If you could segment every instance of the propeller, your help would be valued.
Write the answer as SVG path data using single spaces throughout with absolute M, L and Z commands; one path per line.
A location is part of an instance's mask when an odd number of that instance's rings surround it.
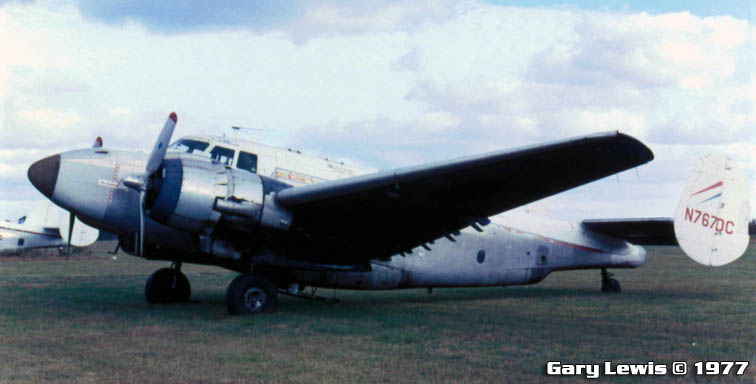
M 154 145 L 147 162 L 144 174 L 124 177 L 123 183 L 128 187 L 138 191 L 140 204 L 139 210 L 140 218 L 138 255 L 142 257 L 143 253 L 144 226 L 145 204 L 147 192 L 150 187 L 150 179 L 162 166 L 165 155 L 171 138 L 177 122 L 177 116 L 175 112 L 171 112 L 162 129 Z

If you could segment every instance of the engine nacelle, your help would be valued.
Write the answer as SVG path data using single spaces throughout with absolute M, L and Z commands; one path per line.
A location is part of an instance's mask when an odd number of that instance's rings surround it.
M 148 213 L 151 218 L 165 225 L 199 235 L 210 236 L 220 226 L 238 233 L 255 234 L 260 227 L 279 230 L 287 230 L 291 222 L 291 213 L 275 204 L 270 191 L 265 191 L 265 184 L 260 176 L 246 171 L 228 168 L 221 164 L 185 158 L 164 160 L 162 174 L 152 180 L 147 202 Z

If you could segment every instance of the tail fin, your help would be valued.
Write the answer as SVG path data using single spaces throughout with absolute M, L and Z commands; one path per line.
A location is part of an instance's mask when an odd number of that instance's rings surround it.
M 24 224 L 31 226 L 41 226 L 45 228 L 56 228 L 58 225 L 59 208 L 50 201 L 46 199 L 36 202 L 30 211 L 26 214 L 26 218 Z
M 99 234 L 99 230 L 83 223 L 76 217 L 73 224 L 73 230 L 71 234 L 71 245 L 78 247 L 85 247 L 94 243 L 98 238 Z M 59 234 L 63 240 L 67 240 L 69 237 L 69 226 L 70 228 L 69 212 L 61 210 L 59 217 Z
M 743 255 L 749 243 L 748 218 L 750 210 L 748 198 L 748 182 L 743 174 L 728 157 L 720 155 L 710 154 L 699 159 L 698 165 L 689 179 L 677 207 L 674 222 L 674 231 L 679 244 L 686 254 L 698 263 L 710 266 L 721 266 L 734 261 Z

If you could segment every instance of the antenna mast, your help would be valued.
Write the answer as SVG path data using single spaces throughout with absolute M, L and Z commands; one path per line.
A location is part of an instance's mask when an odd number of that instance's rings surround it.
M 249 133 L 254 131 L 257 134 L 251 140 L 255 142 L 259 142 L 259 141 L 264 132 L 265 133 L 266 129 L 265 127 L 261 128 L 250 128 L 239 126 L 231 126 L 234 141 L 238 144 L 238 132 Z

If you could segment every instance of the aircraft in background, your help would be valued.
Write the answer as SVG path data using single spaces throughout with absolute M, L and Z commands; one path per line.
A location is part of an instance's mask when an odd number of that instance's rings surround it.
M 7 221 L 0 223 L 0 255 L 17 255 L 28 249 L 51 248 L 57 248 L 61 254 L 65 253 L 69 243 L 66 235 L 69 231 L 69 215 L 47 200 L 41 200 L 24 216 L 18 219 L 15 223 Z M 99 231 L 80 222 L 75 219 L 70 244 L 77 247 L 85 247 L 90 245 L 98 239 Z
M 185 137 L 168 146 L 178 118 L 171 113 L 150 153 L 99 148 L 68 151 L 39 160 L 30 166 L 27 176 L 40 192 L 87 224 L 118 234 L 120 247 L 131 255 L 173 262 L 170 268 L 159 269 L 148 278 L 144 293 L 148 302 L 188 302 L 191 292 L 189 282 L 180 270 L 183 262 L 215 265 L 242 273 L 227 286 L 226 305 L 230 314 L 251 314 L 275 309 L 278 292 L 302 297 L 304 286 L 356 289 L 382 289 L 537 284 L 551 272 L 576 269 L 601 269 L 602 291 L 620 292 L 620 284 L 608 274 L 607 268 L 637 268 L 646 262 L 646 244 L 677 244 L 675 230 L 687 241 L 698 242 L 689 249 L 700 259 L 714 262 L 739 257 L 747 245 L 747 223 L 729 207 L 748 203 L 738 186 L 744 184 L 728 161 L 701 174 L 702 183 L 718 184 L 720 196 L 711 200 L 682 199 L 686 205 L 679 228 L 667 219 L 593 220 L 571 223 L 506 211 L 651 161 L 654 154 L 638 140 L 618 132 L 609 132 L 404 168 L 367 173 L 339 162 L 254 143 L 234 143 L 221 138 Z M 717 216 L 716 223 L 691 240 L 689 226 L 702 226 L 702 214 Z M 715 249 L 701 245 L 714 238 L 722 247 Z M 689 209 L 702 213 L 688 217 Z

